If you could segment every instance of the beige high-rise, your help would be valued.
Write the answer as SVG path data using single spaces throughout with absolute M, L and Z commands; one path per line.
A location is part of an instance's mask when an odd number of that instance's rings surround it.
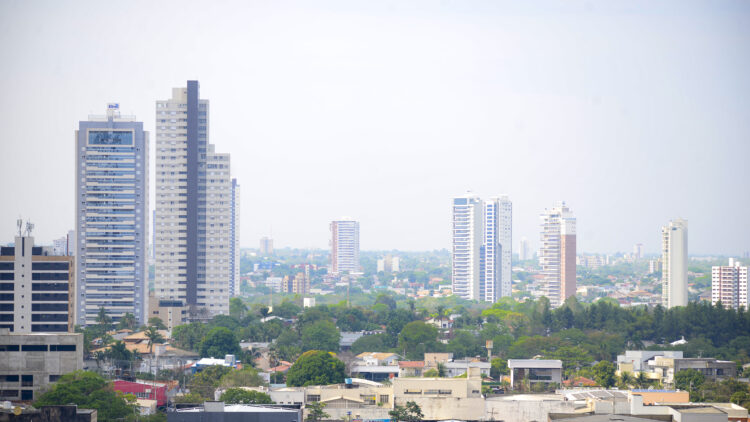
M 156 102 L 156 160 L 155 265 L 155 291 L 157 299 L 172 302 L 181 300 L 194 316 L 204 308 L 210 315 L 228 313 L 229 299 L 232 293 L 230 284 L 234 269 L 233 265 L 232 214 L 233 194 L 229 154 L 217 153 L 214 145 L 208 142 L 209 116 L 209 101 L 199 98 L 198 81 L 188 81 L 187 88 L 174 88 L 170 99 Z
M 545 210 L 541 215 L 542 224 L 541 239 L 541 247 L 539 253 L 539 262 L 545 285 L 545 295 L 549 298 L 551 307 L 557 307 L 563 304 L 566 298 L 576 295 L 576 220 L 572 212 L 564 202 L 558 202 L 553 208 Z

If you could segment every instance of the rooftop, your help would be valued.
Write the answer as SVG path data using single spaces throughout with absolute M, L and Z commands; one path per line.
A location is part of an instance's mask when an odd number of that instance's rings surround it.
M 562 369 L 562 360 L 552 360 L 530 359 L 508 359 L 508 367 L 512 369 L 515 368 L 543 368 Z

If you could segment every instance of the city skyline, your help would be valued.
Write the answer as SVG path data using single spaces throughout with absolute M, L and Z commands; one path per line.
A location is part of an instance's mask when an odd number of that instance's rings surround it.
M 417 7 L 351 4 L 347 6 L 248 6 L 237 2 L 211 6 L 134 3 L 122 6 L 123 19 L 142 19 L 142 25 L 105 29 L 107 7 L 93 3 L 51 2 L 40 8 L 13 2 L 0 3 L 0 49 L 8 59 L 3 74 L 0 176 L 8 180 L 23 170 L 26 156 L 37 161 L 39 174 L 9 186 L 9 200 L 0 210 L 0 239 L 13 241 L 13 223 L 19 216 L 38 223 L 37 242 L 46 245 L 68 232 L 74 217 L 72 177 L 75 165 L 68 136 L 76 121 L 109 102 L 120 102 L 124 113 L 142 116 L 145 130 L 155 134 L 152 105 L 169 88 L 190 79 L 202 80 L 205 95 L 215 102 L 211 136 L 236 159 L 237 176 L 249 194 L 242 204 L 241 247 L 253 246 L 272 227 L 277 247 L 327 248 L 327 223 L 338 214 L 357 215 L 362 224 L 362 250 L 426 250 L 450 248 L 448 200 L 468 188 L 483 195 L 502 191 L 514 199 L 514 234 L 530 239 L 530 250 L 537 250 L 536 215 L 550 202 L 564 198 L 577 206 L 579 252 L 629 252 L 634 244 L 643 243 L 647 255 L 660 252 L 659 226 L 672 217 L 691 220 L 690 253 L 740 256 L 749 249 L 750 223 L 741 215 L 750 200 L 741 194 L 732 208 L 707 199 L 709 192 L 729 193 L 750 176 L 750 170 L 742 161 L 749 151 L 746 97 L 750 83 L 744 76 L 750 53 L 725 46 L 747 44 L 750 6 L 725 3 L 710 7 L 692 3 L 601 5 L 591 9 L 583 3 L 543 2 L 545 6 L 519 5 L 506 9 L 480 1 L 453 5 L 421 4 Z M 143 74 L 118 65 L 125 56 L 160 70 Z M 191 40 L 164 51 L 150 41 L 165 36 Z M 33 124 L 42 103 L 55 109 L 42 126 Z M 660 189 L 660 180 L 675 180 L 674 189 Z M 205 31 L 200 37 L 188 28 L 199 24 Z M 304 214 L 297 211 L 299 200 L 309 204 Z M 216 25 L 218 15 L 227 16 L 227 25 Z M 382 34 L 382 24 L 388 24 L 392 33 Z

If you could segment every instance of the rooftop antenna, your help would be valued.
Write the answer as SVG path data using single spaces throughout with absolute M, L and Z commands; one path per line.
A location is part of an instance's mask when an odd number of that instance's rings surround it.
M 21 237 L 22 237 L 23 220 L 20 218 L 17 219 L 17 224 L 18 236 Z
M 34 228 L 34 224 L 28 221 L 26 223 L 26 237 L 30 237 Z

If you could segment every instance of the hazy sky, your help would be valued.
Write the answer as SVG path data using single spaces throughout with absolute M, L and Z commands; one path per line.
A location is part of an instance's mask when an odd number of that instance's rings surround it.
M 90 114 L 104 114 L 106 102 L 120 102 L 123 114 L 135 114 L 151 133 L 153 152 L 155 100 L 170 98 L 172 87 L 185 86 L 187 78 L 200 80 L 202 97 L 211 101 L 210 138 L 218 151 L 232 153 L 232 172 L 242 186 L 241 246 L 257 247 L 259 236 L 272 232 L 277 246 L 328 247 L 328 221 L 347 214 L 361 221 L 361 248 L 420 250 L 450 247 L 450 198 L 469 189 L 483 196 L 507 193 L 514 203 L 514 249 L 522 235 L 537 245 L 540 212 L 557 200 L 566 200 L 577 216 L 579 251 L 630 251 L 640 241 L 649 253 L 659 250 L 660 226 L 676 216 L 689 219 L 689 252 L 735 254 L 750 250 L 750 169 L 750 1 L 541 1 L 328 1 L 198 2 L 0 1 L 0 176 L 3 192 L 0 208 L 0 243 L 11 242 L 19 215 L 35 222 L 38 242 L 50 242 L 74 226 L 74 129 Z

